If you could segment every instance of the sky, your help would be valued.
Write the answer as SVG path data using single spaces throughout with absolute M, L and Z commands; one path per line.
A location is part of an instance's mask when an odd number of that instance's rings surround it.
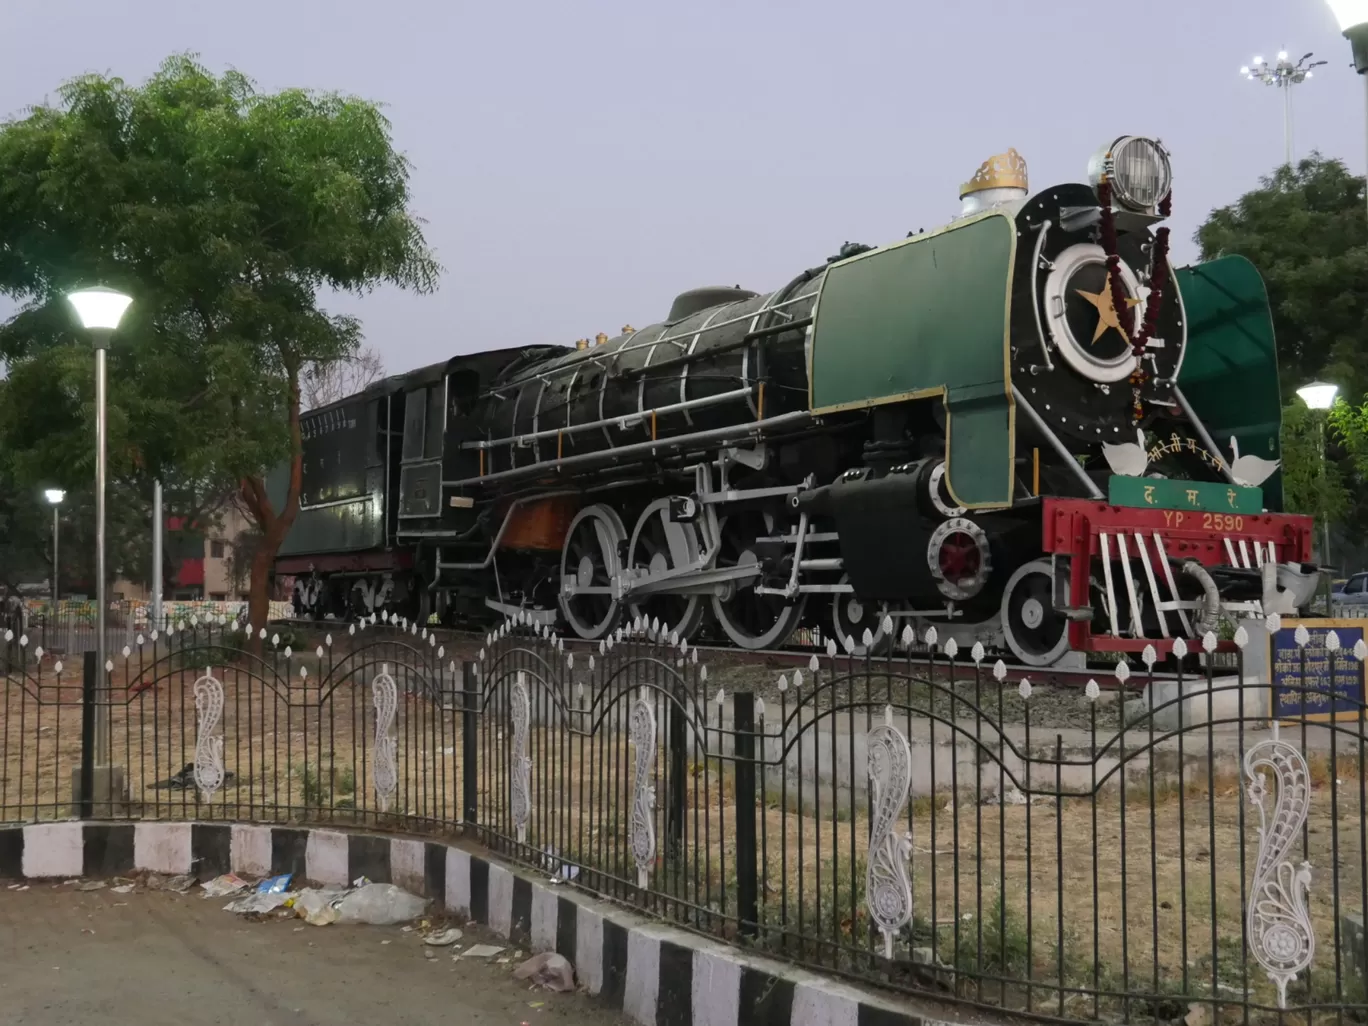
M 948 222 L 959 210 L 958 188 L 987 157 L 1013 146 L 1028 160 L 1032 190 L 1084 178 L 1089 155 L 1121 134 L 1157 135 L 1173 153 L 1173 256 L 1180 264 L 1197 258 L 1191 235 L 1211 209 L 1234 201 L 1283 160 L 1282 96 L 1237 72 L 1256 55 L 1313 53 L 1330 62 L 1293 91 L 1296 155 L 1317 149 L 1365 172 L 1365 89 L 1325 0 L 1151 0 L 1133 5 L 1080 0 L 785 0 L 576 0 L 569 2 L 434 0 L 249 0 L 212 4 L 187 0 L 49 0 L 7 5 L 0 34 L 0 117 L 51 97 L 60 81 L 90 71 L 141 81 L 170 53 L 192 51 L 215 72 L 234 66 L 267 90 L 296 86 L 347 93 L 383 103 L 398 147 L 413 163 L 413 206 L 445 270 L 438 292 L 423 297 L 386 288 L 364 298 L 329 297 L 330 308 L 355 313 L 392 373 L 484 348 L 572 341 L 662 320 L 677 292 L 713 283 L 770 292 L 851 240 L 878 245 Z

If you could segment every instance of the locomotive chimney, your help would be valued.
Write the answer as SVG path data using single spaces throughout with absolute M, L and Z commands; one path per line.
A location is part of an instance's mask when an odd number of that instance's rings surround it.
M 963 203 L 960 217 L 968 216 L 1003 204 L 1027 199 L 1029 186 L 1026 162 L 1014 148 L 1009 148 L 1006 152 L 992 156 L 983 162 L 970 180 L 961 186 L 960 197 Z

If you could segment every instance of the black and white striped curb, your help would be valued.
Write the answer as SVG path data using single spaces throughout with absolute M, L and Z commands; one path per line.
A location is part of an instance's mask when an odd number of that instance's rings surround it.
M 0 828 L 0 879 L 101 877 L 142 870 L 166 874 L 195 873 L 202 881 L 227 872 L 256 877 L 288 873 L 317 884 L 345 884 L 361 875 L 442 902 L 446 908 L 490 927 L 498 936 L 527 945 L 533 952 L 558 951 L 574 965 L 580 983 L 611 1007 L 644 1026 L 942 1026 L 939 1020 L 898 1007 L 901 1003 L 653 921 L 446 843 L 323 829 L 238 824 L 65 822 Z

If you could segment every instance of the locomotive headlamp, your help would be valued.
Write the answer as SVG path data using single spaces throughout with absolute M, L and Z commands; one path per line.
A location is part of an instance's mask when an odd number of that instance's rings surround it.
M 1109 182 L 1115 202 L 1128 209 L 1141 212 L 1152 212 L 1169 192 L 1172 184 L 1171 166 L 1167 153 L 1157 141 L 1137 136 L 1122 136 L 1095 154 L 1089 163 L 1089 180 L 1096 189 L 1104 175 Z

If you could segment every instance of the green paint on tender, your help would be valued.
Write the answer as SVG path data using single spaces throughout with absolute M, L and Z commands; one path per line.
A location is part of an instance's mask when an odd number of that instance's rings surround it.
M 886 246 L 830 267 L 815 314 L 812 350 L 812 405 L 815 412 L 871 406 L 906 399 L 912 394 L 944 389 L 949 434 L 947 478 L 954 497 L 970 507 L 1010 505 L 1013 475 L 1013 415 L 1005 362 L 1009 291 L 1015 247 L 1015 224 L 1006 214 L 994 212 L 938 232 Z
M 1242 256 L 1233 255 L 1178 270 L 1176 276 L 1183 299 L 1187 324 L 1187 346 L 1178 384 L 1227 460 L 1231 460 L 1230 437 L 1238 438 L 1240 454 L 1280 461 L 1281 402 L 1275 341 L 1268 298 L 1262 278 L 1252 263 Z M 1261 485 L 1267 510 L 1278 512 L 1283 509 L 1282 478 L 1280 470 Z
M 358 551 L 382 547 L 385 543 L 384 524 L 376 514 L 377 505 L 369 489 L 367 494 L 359 497 L 354 501 L 313 509 L 301 508 L 277 555 L 282 557 L 312 554 Z M 287 490 L 287 470 L 283 466 L 275 469 L 265 477 L 267 495 L 276 511 L 282 510 Z
M 1174 510 L 1187 510 L 1247 514 L 1257 514 L 1263 510 L 1263 491 L 1256 487 L 1233 486 L 1227 483 L 1219 483 L 1112 475 L 1109 481 L 1109 501 L 1111 505 Z

